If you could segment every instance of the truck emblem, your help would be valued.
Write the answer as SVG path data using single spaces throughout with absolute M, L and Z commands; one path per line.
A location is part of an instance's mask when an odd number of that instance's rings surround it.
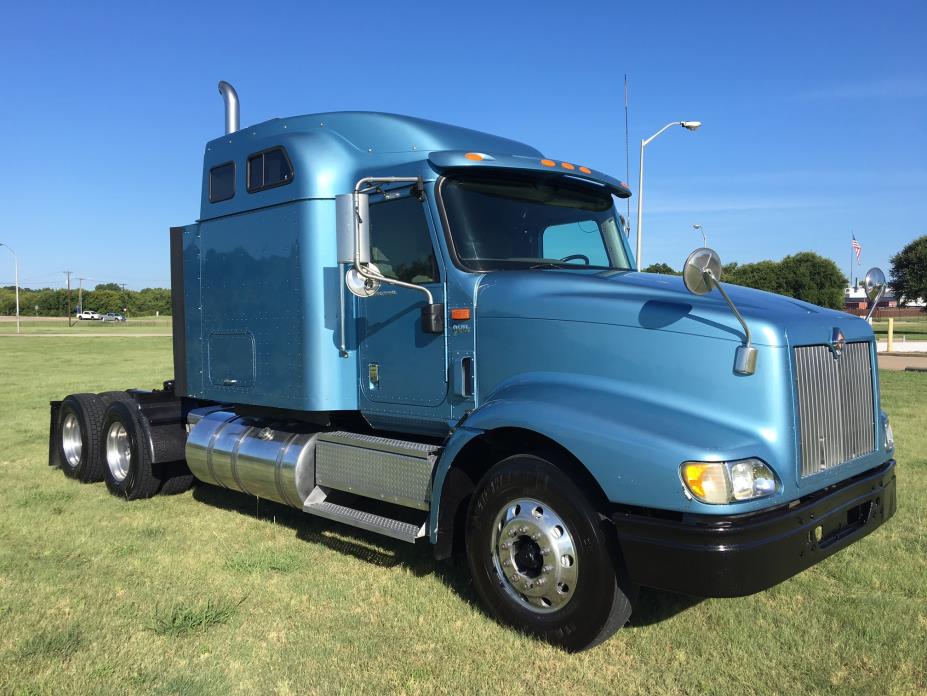
M 832 333 L 832 338 L 830 344 L 830 348 L 835 358 L 839 358 L 842 354 L 846 341 L 845 337 L 841 330 L 835 327 Z

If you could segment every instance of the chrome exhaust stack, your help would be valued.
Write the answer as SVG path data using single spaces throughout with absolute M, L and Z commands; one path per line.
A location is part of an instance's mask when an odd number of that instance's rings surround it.
M 235 132 L 239 130 L 240 111 L 239 106 L 239 101 L 237 93 L 233 86 L 222 79 L 218 84 L 218 89 L 224 100 L 225 106 L 225 134 L 227 135 Z

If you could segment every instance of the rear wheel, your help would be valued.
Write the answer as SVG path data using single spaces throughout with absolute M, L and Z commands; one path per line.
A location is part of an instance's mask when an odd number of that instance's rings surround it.
M 103 466 L 100 445 L 100 432 L 106 403 L 95 394 L 82 393 L 69 395 L 63 400 L 59 412 L 58 438 L 59 458 L 62 471 L 68 476 L 84 482 L 92 482 L 101 480 L 103 475 Z
M 620 587 L 617 562 L 598 514 L 583 493 L 563 471 L 544 458 L 532 455 L 516 455 L 501 461 L 484 476 L 469 504 L 466 533 L 468 562 L 475 586 L 488 611 L 501 621 L 568 650 L 582 650 L 600 643 L 626 623 L 632 611 L 628 593 Z
M 104 478 L 107 486 L 113 494 L 131 500 L 150 497 L 156 494 L 162 482 L 153 470 L 150 451 L 147 442 L 147 436 L 136 406 L 131 402 L 117 400 L 110 404 L 103 420 L 101 443 L 105 461 Z

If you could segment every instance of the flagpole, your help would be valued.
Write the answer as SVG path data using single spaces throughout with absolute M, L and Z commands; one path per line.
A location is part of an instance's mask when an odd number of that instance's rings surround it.
M 853 233 L 851 229 L 851 253 L 849 270 L 848 287 L 851 291 L 854 287 L 852 275 L 853 275 L 853 261 L 854 251 L 852 243 Z

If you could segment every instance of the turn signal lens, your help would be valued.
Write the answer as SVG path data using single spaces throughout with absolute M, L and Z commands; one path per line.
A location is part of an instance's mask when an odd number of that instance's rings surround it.
M 690 463 L 683 464 L 683 477 L 687 487 L 694 497 L 703 502 L 717 504 L 728 502 L 728 490 L 723 463 Z
M 481 161 L 485 158 L 481 153 L 469 152 L 464 155 L 466 159 L 474 161 Z
M 883 412 L 882 414 L 884 433 L 884 444 L 885 450 L 890 451 L 894 449 L 895 445 L 893 431 L 888 415 Z
M 586 174 L 590 174 L 592 173 L 590 169 L 589 168 L 584 166 L 579 166 L 579 171 Z
M 565 169 L 569 170 L 573 170 L 576 168 L 573 164 L 566 162 L 564 162 L 560 165 Z
M 556 164 L 554 161 L 547 159 L 543 159 L 539 161 L 543 166 L 552 167 L 556 166 Z
M 451 320 L 464 321 L 469 320 L 471 315 L 469 308 L 459 308 L 451 310 Z
M 756 499 L 774 494 L 778 488 L 778 481 L 774 472 L 761 460 L 753 458 L 728 462 L 685 462 L 681 468 L 682 479 L 692 496 L 704 503 L 721 504 Z

